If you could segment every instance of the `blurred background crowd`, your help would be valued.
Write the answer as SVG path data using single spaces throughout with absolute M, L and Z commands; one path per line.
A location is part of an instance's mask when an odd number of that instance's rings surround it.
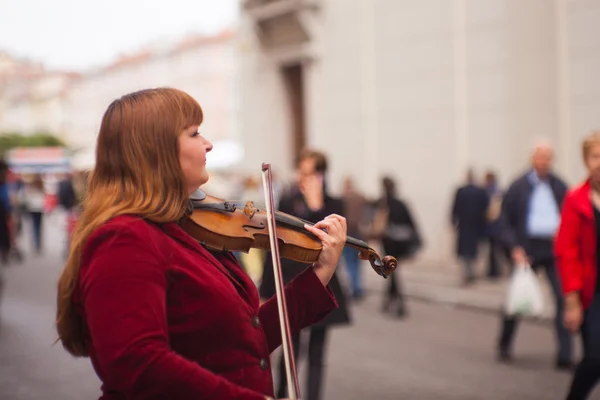
M 0 399 L 80 399 L 97 397 L 100 388 L 87 360 L 72 360 L 56 346 L 52 348 L 55 286 L 85 192 L 87 175 L 94 167 L 95 140 L 103 112 L 113 99 L 140 88 L 171 86 L 188 92 L 200 103 L 206 116 L 200 132 L 215 145 L 206 162 L 211 177 L 203 191 L 224 199 L 264 203 L 260 167 L 263 161 L 273 164 L 276 204 L 281 211 L 307 217 L 313 208 L 338 211 L 348 219 L 348 235 L 368 242 L 380 254 L 399 258 L 398 271 L 384 281 L 350 247 L 344 252 L 335 285 L 341 307 L 331 317 L 295 338 L 307 399 L 563 399 L 582 350 L 581 341 L 564 327 L 561 284 L 550 247 L 536 271 L 544 296 L 544 314 L 523 320 L 516 340 L 517 319 L 502 312 L 512 271 L 519 257 L 509 236 L 516 231 L 531 235 L 529 230 L 503 223 L 502 212 L 527 215 L 531 210 L 503 202 L 509 189 L 524 180 L 550 177 L 570 189 L 588 176 L 580 151 L 585 137 L 600 126 L 600 0 L 243 0 L 147 2 L 118 6 L 116 1 L 83 5 L 65 0 L 53 2 L 0 0 L 0 242 L 2 297 L 0 301 Z M 269 256 L 260 250 L 235 254 L 265 298 L 272 295 Z M 38 10 L 36 34 L 34 41 L 27 18 L 31 9 Z M 542 218 L 555 218 L 546 206 Z M 286 280 L 298 271 L 290 264 Z M 280 398 L 285 396 L 284 384 L 278 384 Z

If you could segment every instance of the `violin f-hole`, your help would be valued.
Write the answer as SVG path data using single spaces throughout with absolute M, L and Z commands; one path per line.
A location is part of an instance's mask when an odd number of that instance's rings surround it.
M 258 225 L 250 225 L 248 224 L 242 225 L 242 228 L 246 231 L 250 230 L 248 229 L 261 230 L 265 230 L 266 227 L 264 223 L 263 222 L 259 222 Z

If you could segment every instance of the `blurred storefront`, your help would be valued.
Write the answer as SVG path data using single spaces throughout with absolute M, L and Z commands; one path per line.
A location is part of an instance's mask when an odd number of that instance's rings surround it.
M 62 147 L 33 147 L 27 148 L 26 147 L 13 149 L 7 152 L 6 161 L 11 171 L 14 173 L 22 175 L 39 174 L 61 174 L 71 172 L 70 155 L 68 150 Z

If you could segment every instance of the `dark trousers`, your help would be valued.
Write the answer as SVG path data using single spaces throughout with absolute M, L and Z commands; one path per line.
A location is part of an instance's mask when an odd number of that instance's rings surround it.
M 581 329 L 584 347 L 584 355 L 582 360 L 576 370 L 571 384 L 567 400 L 585 400 L 600 380 L 600 294 L 598 291 L 595 296 L 592 305 L 584 312 L 584 320 Z
M 463 273 L 463 281 L 466 283 L 472 283 L 476 278 L 476 271 L 475 273 L 476 265 L 476 258 L 474 257 L 462 257 Z
M 322 381 L 324 373 L 324 358 L 326 347 L 327 327 L 321 326 L 310 328 L 310 335 L 308 345 L 308 370 L 307 383 L 304 389 L 300 389 L 300 394 L 302 399 L 311 400 L 321 400 Z M 280 362 L 279 375 L 279 387 L 277 391 L 277 398 L 283 398 L 287 397 L 287 385 L 284 358 L 282 354 Z M 294 357 L 298 361 L 301 346 L 300 333 L 292 338 Z
M 564 325 L 563 319 L 564 305 L 560 282 L 554 259 L 552 244 L 552 240 L 530 240 L 528 254 L 532 264 L 532 268 L 537 271 L 541 268 L 544 270 L 550 282 L 554 296 L 556 309 L 555 322 L 555 327 L 558 344 L 557 362 L 572 362 L 572 338 L 570 333 Z M 509 317 L 503 314 L 503 318 L 502 329 L 499 341 L 499 348 L 504 351 L 510 351 L 519 321 L 517 317 Z
M 390 275 L 387 279 L 386 288 L 384 292 L 384 295 L 382 311 L 385 312 L 389 312 L 391 311 L 399 316 L 403 316 L 406 312 L 405 300 L 403 294 L 402 286 L 398 275 L 400 271 L 398 268 L 395 272 Z
M 31 212 L 32 228 L 34 248 L 36 252 L 40 252 L 42 248 L 42 225 L 43 217 L 42 219 L 43 213 L 41 212 Z
M 500 277 L 502 274 L 502 263 L 506 260 L 510 261 L 511 257 L 510 252 L 500 241 L 493 237 L 489 237 L 487 240 L 489 244 L 488 264 L 487 275 L 488 277 L 493 278 Z

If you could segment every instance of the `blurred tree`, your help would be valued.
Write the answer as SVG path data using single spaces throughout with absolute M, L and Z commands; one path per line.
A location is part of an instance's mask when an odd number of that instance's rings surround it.
M 6 133 L 0 133 L 0 158 L 4 158 L 6 152 L 11 149 L 18 147 L 34 147 L 55 146 L 66 147 L 65 143 L 58 137 L 48 132 L 38 132 L 31 135 L 26 135 L 16 132 L 8 132 Z

